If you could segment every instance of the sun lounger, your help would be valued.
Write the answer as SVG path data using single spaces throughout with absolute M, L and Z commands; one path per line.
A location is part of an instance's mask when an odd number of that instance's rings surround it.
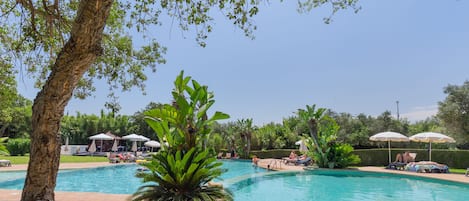
M 433 173 L 449 173 L 449 169 L 447 165 L 434 162 L 430 161 L 422 161 L 418 162 L 412 162 L 408 163 L 405 167 L 405 170 L 416 172 Z
M 414 162 L 416 157 L 417 153 L 409 153 L 409 157 L 406 162 L 405 159 L 400 159 L 405 161 L 398 161 L 390 163 L 387 167 L 386 165 L 386 169 L 403 170 L 404 170 L 406 165 L 410 162 Z
M 408 163 L 398 162 L 392 162 L 394 163 L 390 163 L 386 168 L 387 169 L 402 170 L 404 170 L 404 169 L 407 164 Z
M 224 159 L 231 159 L 231 153 L 226 153 L 225 157 L 222 158 Z
M 313 160 L 309 157 L 305 158 L 307 159 L 301 160 L 297 160 L 295 164 L 296 165 L 301 165 L 301 164 L 305 166 L 308 166 L 311 162 Z
M 10 167 L 11 165 L 11 164 L 10 160 L 0 160 L 0 167 Z
M 297 159 L 293 159 L 288 157 L 284 157 L 283 159 L 282 157 L 282 162 L 283 160 L 284 164 L 288 165 L 289 164 L 297 164 L 295 163 L 299 160 Z

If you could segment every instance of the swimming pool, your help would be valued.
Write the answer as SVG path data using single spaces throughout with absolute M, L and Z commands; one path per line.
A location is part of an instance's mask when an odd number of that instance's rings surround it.
M 469 185 L 410 176 L 356 171 L 332 170 L 318 170 L 302 172 L 268 172 L 261 168 L 253 167 L 249 161 L 235 160 L 223 160 L 223 167 L 230 170 L 222 175 L 224 185 L 234 192 L 235 200 L 257 201 L 262 200 L 277 201 L 292 200 L 343 200 L 347 201 L 356 200 L 380 200 L 384 201 L 427 200 L 469 200 Z M 99 192 L 117 194 L 133 194 L 142 184 L 139 178 L 133 177 L 138 165 L 119 165 L 99 168 L 59 171 L 56 191 Z M 24 184 L 24 178 L 25 172 L 0 172 L 0 188 L 11 189 L 21 189 Z
M 118 194 L 131 194 L 137 191 L 138 187 L 142 185 L 141 180 L 135 177 L 136 169 L 140 166 L 132 164 L 127 164 L 125 165 L 120 165 L 97 168 L 59 171 L 57 182 L 56 191 L 94 192 Z M 228 179 L 243 175 L 249 177 L 261 172 L 266 172 L 265 169 L 253 167 L 249 161 L 245 160 L 223 160 L 223 167 L 229 170 L 220 177 L 223 179 Z M 0 172 L 0 188 L 9 189 L 22 189 L 24 185 L 25 171 L 19 171 L 17 172 Z
M 469 185 L 424 178 L 400 175 L 354 171 L 320 170 L 322 171 L 291 172 L 287 173 L 269 174 L 259 177 L 249 178 L 229 186 L 233 192 L 236 200 L 256 201 L 259 200 L 280 201 L 289 200 L 295 201 L 314 200 L 329 201 L 327 200 L 362 201 L 373 201 L 377 200 L 384 201 L 423 200 L 428 201 L 432 200 L 441 201 L 469 200 Z

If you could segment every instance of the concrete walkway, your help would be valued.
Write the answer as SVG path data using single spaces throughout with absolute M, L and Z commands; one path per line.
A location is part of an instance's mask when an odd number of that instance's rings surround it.
M 131 195 L 127 194 L 107 194 L 101 193 L 79 192 L 55 192 L 56 201 L 126 201 L 131 199 Z M 401 174 L 448 180 L 451 181 L 469 183 L 469 177 L 459 174 L 448 174 L 426 173 L 419 173 L 394 170 L 388 170 L 383 167 L 361 167 L 356 169 L 361 171 L 378 172 L 382 172 L 396 174 Z M 303 171 L 304 165 L 297 166 L 284 163 L 286 162 L 279 159 L 261 159 L 258 163 L 258 167 L 280 171 L 294 170 L 299 171 Z M 60 169 L 90 168 L 116 165 L 110 163 L 102 162 L 100 163 L 66 163 L 60 164 Z M 20 200 L 21 194 L 21 190 L 10 190 L 0 189 L 0 201 L 16 201 Z M 28 165 L 14 165 L 11 167 L 4 167 L 0 168 L 0 171 L 7 171 L 26 170 Z

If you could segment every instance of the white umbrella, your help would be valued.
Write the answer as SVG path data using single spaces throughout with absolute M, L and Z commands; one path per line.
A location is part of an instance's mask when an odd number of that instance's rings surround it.
M 432 142 L 435 143 L 454 143 L 455 141 L 454 139 L 450 137 L 440 133 L 428 132 L 422 132 L 424 133 L 419 133 L 414 135 L 410 137 L 410 140 L 417 142 L 425 142 L 429 143 L 429 161 L 431 161 L 431 146 Z
M 159 142 L 152 140 L 150 141 L 148 141 L 144 143 L 145 146 L 150 147 L 152 148 L 151 152 L 152 151 L 153 152 L 153 148 L 158 148 L 162 146 L 161 145 Z
M 137 142 L 135 141 L 133 141 L 133 145 L 132 146 L 131 151 L 136 152 L 137 150 Z
M 140 135 L 140 137 L 142 140 L 140 141 L 150 141 L 150 139 L 142 135 Z
M 389 132 L 384 132 L 378 133 L 370 137 L 369 140 L 374 141 L 387 141 L 388 143 L 388 149 L 389 163 L 391 163 L 391 154 L 390 143 L 391 141 L 396 142 L 408 142 L 409 140 L 410 139 L 406 136 L 402 134 L 396 132 L 392 132 L 388 131 Z
M 88 150 L 88 152 L 92 153 L 96 152 L 96 147 L 95 140 L 93 140 L 91 145 L 90 146 Z
M 116 152 L 118 149 L 117 143 L 118 145 L 117 140 L 114 140 L 113 147 L 112 145 L 111 151 L 112 151 Z
M 130 134 L 130 135 L 123 136 L 122 139 L 133 141 L 148 141 L 151 140 L 141 135 L 134 134 Z
M 295 141 L 295 145 L 300 145 L 299 150 L 301 152 L 309 151 L 308 150 L 308 149 L 305 143 L 305 140 L 300 140 L 296 142 Z
M 107 135 L 103 133 L 99 133 L 101 134 L 94 135 L 90 137 L 89 138 L 89 139 L 94 140 L 101 140 L 101 150 L 99 151 L 103 152 L 103 140 L 113 140 L 113 138 L 112 137 Z
M 103 133 L 99 133 L 101 134 L 97 134 L 89 137 L 89 139 L 94 140 L 113 140 L 113 138 L 112 137 L 107 135 Z
M 161 144 L 158 142 L 153 140 L 151 141 L 145 142 L 144 145 L 150 147 L 157 148 L 161 147 Z
M 64 151 L 68 151 L 69 147 L 69 138 L 67 135 L 65 142 L 65 144 Z
M 135 134 L 128 134 L 130 135 L 123 136 L 122 139 L 129 140 L 134 142 L 139 141 L 150 141 L 150 139 L 145 137 L 141 135 Z M 135 148 L 135 152 L 137 149 L 138 148 Z M 137 146 L 136 144 L 135 142 L 135 146 Z M 132 148 L 133 150 L 133 147 Z

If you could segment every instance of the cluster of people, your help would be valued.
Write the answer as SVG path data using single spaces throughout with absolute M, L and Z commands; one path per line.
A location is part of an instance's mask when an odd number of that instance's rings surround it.
M 121 153 L 115 154 L 117 153 L 111 153 L 109 156 L 110 162 L 114 163 L 125 162 L 135 162 L 137 158 L 134 154 L 129 152 L 130 153 Z

